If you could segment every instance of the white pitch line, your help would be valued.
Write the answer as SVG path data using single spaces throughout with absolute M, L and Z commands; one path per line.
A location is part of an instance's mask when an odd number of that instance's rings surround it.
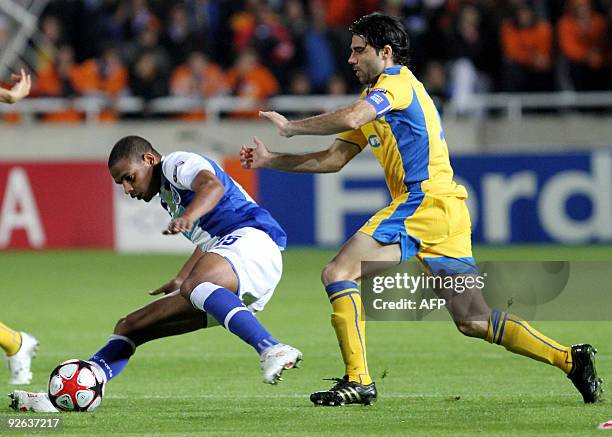
M 207 394 L 200 395 L 180 396 L 176 395 L 168 396 L 156 395 L 138 396 L 116 395 L 106 395 L 104 399 L 122 400 L 126 399 L 135 400 L 139 399 L 150 400 L 178 400 L 201 399 L 275 399 L 279 398 L 296 399 L 307 399 L 309 395 L 301 394 L 291 394 L 259 395 L 221 394 L 218 395 Z M 455 395 L 419 394 L 384 393 L 379 399 L 420 399 L 424 398 L 431 399 L 437 398 L 444 401 L 453 399 Z M 456 402 L 473 399 L 477 397 L 495 397 L 500 398 L 499 393 L 479 393 L 476 395 L 458 395 L 462 398 Z M 561 397 L 574 398 L 576 394 L 555 394 L 556 398 Z M 520 399 L 538 398 L 543 396 L 520 396 Z

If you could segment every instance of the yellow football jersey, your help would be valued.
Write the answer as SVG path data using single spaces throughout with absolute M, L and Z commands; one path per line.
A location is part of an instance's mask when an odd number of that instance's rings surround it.
M 437 109 L 421 82 L 417 80 L 410 70 L 404 66 L 394 66 L 384 70 L 374 86 L 366 88 L 360 97 L 372 104 L 377 112 L 377 119 L 357 129 L 341 133 L 336 138 L 358 145 L 362 150 L 368 144 L 384 170 L 387 186 L 393 199 L 409 191 L 420 191 L 434 195 L 467 198 L 467 193 L 464 187 L 455 183 L 453 179 L 453 171 L 450 164 L 448 150 Z

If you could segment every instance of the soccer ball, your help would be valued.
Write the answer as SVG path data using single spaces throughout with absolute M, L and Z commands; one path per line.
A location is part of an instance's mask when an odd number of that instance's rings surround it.
M 48 387 L 48 393 L 50 401 L 58 410 L 65 411 L 93 411 L 100 405 L 104 392 L 104 377 L 100 368 L 90 362 L 74 359 L 62 363 L 55 368 L 51 373 Z

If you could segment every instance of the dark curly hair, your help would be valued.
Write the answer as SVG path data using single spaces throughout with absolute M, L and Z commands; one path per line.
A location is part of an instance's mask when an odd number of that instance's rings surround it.
M 407 33 L 401 22 L 396 18 L 376 12 L 357 19 L 349 26 L 349 30 L 352 34 L 363 37 L 378 53 L 386 44 L 392 47 L 394 63 L 408 66 L 409 60 L 409 38 Z

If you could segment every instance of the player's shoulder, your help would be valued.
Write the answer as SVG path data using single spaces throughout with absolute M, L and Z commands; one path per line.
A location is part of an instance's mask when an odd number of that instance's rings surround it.
M 172 178 L 176 179 L 179 172 L 188 170 L 192 171 L 197 169 L 202 170 L 208 170 L 215 174 L 214 161 L 202 155 L 196 153 L 184 151 L 176 151 L 170 153 L 162 158 L 162 171 L 168 180 Z
M 382 104 L 386 102 L 391 102 L 392 110 L 402 110 L 409 106 L 413 100 L 415 87 L 419 87 L 419 82 L 408 68 L 404 66 L 398 65 L 385 69 L 376 82 L 370 89 L 370 95 L 376 97 Z
M 398 65 L 399 66 L 393 66 L 385 69 L 374 86 L 372 87 L 371 91 L 377 91 L 384 94 L 389 92 L 396 93 L 400 93 L 410 88 L 405 86 L 408 83 L 412 83 L 414 77 L 407 67 Z

